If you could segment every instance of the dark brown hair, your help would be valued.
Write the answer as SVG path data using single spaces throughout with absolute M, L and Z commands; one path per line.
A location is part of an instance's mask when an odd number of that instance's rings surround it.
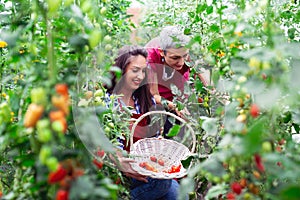
M 122 73 L 121 79 L 117 82 L 117 78 L 115 73 L 113 73 L 112 83 L 110 88 L 107 88 L 107 91 L 112 94 L 113 93 L 118 93 L 123 85 L 124 78 L 122 78 L 125 75 L 127 66 L 129 65 L 133 57 L 141 55 L 142 56 L 146 59 L 147 59 L 148 54 L 145 48 L 135 45 L 126 45 L 119 50 L 117 58 L 116 57 L 114 66 L 116 66 L 120 68 Z M 151 97 L 152 99 L 152 96 L 150 92 L 150 88 L 148 82 L 147 73 L 147 69 L 144 80 L 141 83 L 139 88 L 134 91 L 132 95 L 136 98 L 140 106 L 140 110 L 142 114 L 148 112 L 153 103 Z

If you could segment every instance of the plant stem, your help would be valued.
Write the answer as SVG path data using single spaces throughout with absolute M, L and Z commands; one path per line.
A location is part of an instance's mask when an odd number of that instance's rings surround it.
M 267 5 L 266 21 L 266 26 L 267 42 L 267 46 L 268 46 L 272 48 L 274 47 L 274 43 L 272 38 L 271 23 L 271 0 L 268 0 Z
M 46 21 L 47 27 L 47 53 L 48 65 L 50 81 L 51 83 L 55 83 L 56 79 L 56 73 L 57 73 L 55 61 L 54 52 L 53 31 L 52 33 L 52 29 L 51 22 L 48 18 Z

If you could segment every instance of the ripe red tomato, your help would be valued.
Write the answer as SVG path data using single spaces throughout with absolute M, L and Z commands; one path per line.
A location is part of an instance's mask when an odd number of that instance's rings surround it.
M 250 108 L 250 113 L 253 118 L 254 118 L 258 117 L 260 113 L 260 109 L 259 108 L 256 104 L 252 104 Z
M 96 160 L 98 159 L 93 159 L 93 163 L 95 164 L 98 169 L 102 169 L 103 165 L 103 162 Z
M 56 194 L 56 200 L 68 200 L 69 192 L 68 191 L 63 189 L 59 189 Z
M 154 156 L 150 156 L 150 160 L 154 162 L 157 162 L 157 158 Z
M 58 169 L 56 171 L 52 172 L 48 175 L 48 183 L 52 184 L 55 183 L 59 182 L 60 181 L 65 178 L 67 174 L 67 170 L 63 168 L 64 167 L 60 164 L 59 163 Z
M 231 185 L 231 188 L 233 192 L 239 195 L 240 193 L 241 195 L 242 190 L 242 186 L 237 182 L 233 182 Z
M 104 150 L 103 150 L 98 150 L 96 154 L 98 156 L 102 158 L 103 156 L 104 158 L 105 152 Z
M 229 200 L 235 200 L 235 194 L 231 192 L 229 192 L 228 194 L 227 192 L 226 198 Z
M 203 103 L 203 98 L 199 97 L 198 98 L 198 103 Z
M 64 95 L 62 96 L 67 96 L 68 94 L 68 86 L 66 84 L 60 83 L 62 84 L 56 84 L 55 89 L 57 94 Z
M 168 170 L 168 173 L 175 173 L 180 172 L 181 167 L 180 163 L 178 166 L 174 165 L 171 166 L 171 169 Z
M 145 168 L 146 164 L 146 162 L 141 162 L 139 165 L 140 167 Z
M 164 166 L 164 161 L 161 159 L 159 159 L 158 162 L 159 165 Z

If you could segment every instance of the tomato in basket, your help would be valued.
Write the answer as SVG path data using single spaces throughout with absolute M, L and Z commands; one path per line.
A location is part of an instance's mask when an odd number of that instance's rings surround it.
M 145 168 L 146 164 L 146 162 L 142 162 L 138 164 L 140 165 L 139 166 L 143 168 Z
M 150 164 L 146 162 L 143 162 L 139 164 L 139 166 L 147 170 L 155 172 L 159 172 L 158 171 L 155 167 Z
M 172 165 L 171 169 L 168 170 L 168 173 L 175 173 L 180 172 L 181 167 L 180 163 L 178 166 L 174 165 Z
M 157 158 L 154 156 L 150 156 L 150 160 L 154 162 L 157 162 Z
M 158 162 L 159 165 L 164 166 L 164 161 L 161 159 L 159 159 Z

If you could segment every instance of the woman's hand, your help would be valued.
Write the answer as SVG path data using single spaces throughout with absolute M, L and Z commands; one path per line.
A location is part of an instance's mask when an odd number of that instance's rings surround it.
M 142 175 L 137 172 L 132 168 L 130 163 L 136 162 L 134 160 L 130 158 L 124 157 L 123 153 L 125 152 L 119 149 L 116 150 L 116 156 L 110 155 L 111 160 L 116 164 L 119 170 L 123 172 L 126 176 L 134 178 L 140 181 L 147 182 L 149 181 L 146 178 L 146 176 Z
M 140 174 L 133 169 L 132 168 L 130 163 L 135 162 L 133 159 L 121 157 L 120 159 L 119 157 L 119 170 L 123 172 L 126 176 L 134 178 L 140 181 L 147 182 L 148 182 L 148 179 L 147 181 L 146 176 Z

